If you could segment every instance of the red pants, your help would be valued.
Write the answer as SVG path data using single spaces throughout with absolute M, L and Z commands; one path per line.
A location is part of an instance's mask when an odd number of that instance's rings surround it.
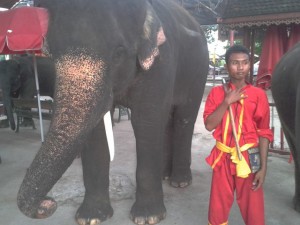
M 256 191 L 251 190 L 254 177 L 254 174 L 250 174 L 247 178 L 240 178 L 235 175 L 235 165 L 231 162 L 229 153 L 228 156 L 222 163 L 223 165 L 217 171 L 213 171 L 210 199 L 208 220 L 210 225 L 227 225 L 228 221 L 229 213 L 233 203 L 234 199 L 234 191 L 236 191 L 236 196 L 237 202 L 241 212 L 241 214 L 246 225 L 265 225 L 264 214 L 264 198 L 263 189 L 261 188 Z

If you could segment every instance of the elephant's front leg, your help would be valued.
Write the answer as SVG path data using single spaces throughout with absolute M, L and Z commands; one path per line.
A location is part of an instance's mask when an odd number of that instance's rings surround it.
M 84 200 L 76 214 L 76 219 L 78 224 L 82 225 L 95 224 L 99 224 L 109 218 L 113 215 L 113 210 L 110 203 L 109 196 L 109 165 L 110 159 L 106 137 L 103 123 L 103 119 L 96 128 L 92 130 L 89 135 L 83 150 L 81 154 L 83 171 L 84 185 L 86 190 Z
M 145 224 L 156 224 L 166 217 L 166 209 L 163 201 L 162 178 L 162 161 L 163 153 L 162 148 L 163 138 L 163 134 L 165 126 L 162 113 L 152 111 L 155 111 L 150 109 L 138 114 L 142 116 L 137 119 L 134 110 L 132 112 L 132 123 L 136 139 L 137 159 L 137 164 L 136 179 L 137 183 L 136 194 L 136 200 L 131 210 L 131 218 L 133 222 L 140 225 Z

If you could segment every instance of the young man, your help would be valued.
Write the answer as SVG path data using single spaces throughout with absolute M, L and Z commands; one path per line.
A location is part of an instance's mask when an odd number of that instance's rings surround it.
M 250 58 L 248 49 L 239 45 L 235 45 L 228 49 L 225 56 L 226 66 L 230 79 L 229 83 L 221 86 L 214 87 L 208 95 L 203 116 L 206 129 L 213 132 L 213 136 L 216 140 L 216 144 L 209 155 L 206 160 L 213 169 L 208 219 L 210 225 L 227 225 L 230 210 L 234 200 L 234 192 L 236 192 L 236 198 L 244 221 L 246 225 L 265 225 L 264 214 L 264 199 L 262 186 L 265 179 L 267 168 L 267 155 L 269 143 L 273 138 L 273 134 L 269 126 L 270 116 L 268 99 L 264 91 L 249 84 L 246 80 L 250 70 Z

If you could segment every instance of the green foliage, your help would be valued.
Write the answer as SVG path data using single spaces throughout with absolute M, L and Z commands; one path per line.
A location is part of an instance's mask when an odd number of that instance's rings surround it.
M 214 35 L 214 34 L 218 29 L 218 25 L 205 25 L 201 26 L 204 32 L 208 43 L 212 43 L 216 41 Z
M 254 53 L 260 56 L 262 51 L 262 40 L 259 40 L 255 42 L 255 44 Z

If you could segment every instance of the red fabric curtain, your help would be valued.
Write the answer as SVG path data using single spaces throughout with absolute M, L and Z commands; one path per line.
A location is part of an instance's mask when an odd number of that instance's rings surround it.
M 271 77 L 273 70 L 283 55 L 297 43 L 300 41 L 300 24 L 292 24 L 289 28 L 285 25 L 278 26 L 274 25 L 270 26 L 267 30 L 266 35 L 263 42 L 262 51 L 260 59 L 260 64 L 258 69 L 257 80 L 256 85 L 264 89 L 269 89 L 271 85 Z
M 257 75 L 257 86 L 266 89 L 270 88 L 271 82 L 271 75 L 273 70 L 278 62 L 285 52 L 286 50 L 286 44 L 288 39 L 287 34 L 286 26 L 277 26 L 273 25 L 268 28 L 263 42 L 261 57 L 260 58 L 260 62 Z
M 23 7 L 0 12 L 0 19 L 1 23 L 0 30 L 0 54 L 18 54 L 23 53 L 26 51 L 35 52 L 39 52 L 42 48 L 45 36 L 47 32 L 48 26 L 48 14 L 46 9 L 35 7 Z

